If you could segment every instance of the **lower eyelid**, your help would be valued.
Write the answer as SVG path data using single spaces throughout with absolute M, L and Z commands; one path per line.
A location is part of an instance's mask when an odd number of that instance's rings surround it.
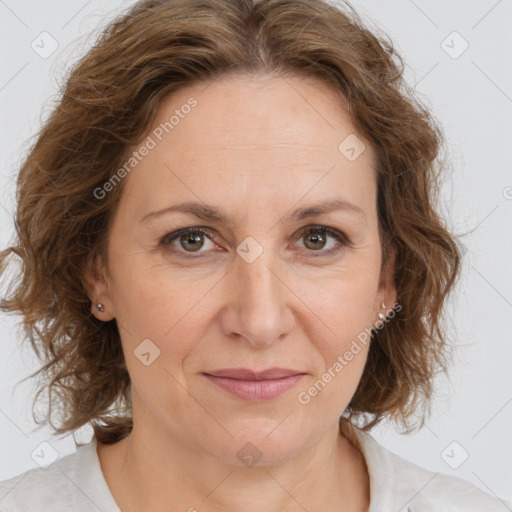
M 330 249 L 326 251 L 319 250 L 317 255 L 313 250 L 306 251 L 311 253 L 313 256 L 319 256 L 323 254 L 328 254 L 336 252 L 345 246 L 350 246 L 351 243 L 347 236 L 342 232 L 326 226 L 306 226 L 299 231 L 295 238 L 296 241 L 301 239 L 302 237 L 311 232 L 322 232 L 337 240 L 339 247 Z M 188 228 L 167 234 L 160 240 L 159 245 L 166 247 L 172 246 L 172 242 L 187 234 L 196 232 L 201 233 L 207 237 L 212 243 L 216 245 L 215 238 L 207 228 L 197 227 L 193 228 Z M 187 255 L 186 257 L 192 258 L 200 256 L 194 256 L 195 252 L 189 252 L 175 248 L 177 253 Z M 197 251 L 197 254 L 201 254 L 208 251 Z
M 186 235 L 192 233 L 201 233 L 213 243 L 215 244 L 214 239 L 209 231 L 205 229 L 193 228 L 188 229 L 180 230 L 174 233 L 170 233 L 166 235 L 160 240 L 159 244 L 165 247 L 172 246 L 172 242 L 179 239 L 181 236 Z M 192 251 L 186 254 L 194 254 Z M 182 252 L 187 252 L 185 251 L 179 251 Z

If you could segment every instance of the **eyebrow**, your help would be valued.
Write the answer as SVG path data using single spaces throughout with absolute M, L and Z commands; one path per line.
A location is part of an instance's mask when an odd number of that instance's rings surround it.
M 191 214 L 202 220 L 223 223 L 229 226 L 233 225 L 234 221 L 232 217 L 218 208 L 207 204 L 190 201 L 186 201 L 168 207 L 161 210 L 151 212 L 145 215 L 141 218 L 141 222 L 144 223 L 153 218 L 172 212 L 182 212 Z M 314 204 L 300 208 L 286 214 L 282 219 L 285 221 L 296 222 L 306 218 L 317 217 L 335 211 L 343 211 L 356 214 L 367 224 L 367 219 L 364 210 L 358 206 L 344 199 L 336 198 L 337 199 L 323 200 Z

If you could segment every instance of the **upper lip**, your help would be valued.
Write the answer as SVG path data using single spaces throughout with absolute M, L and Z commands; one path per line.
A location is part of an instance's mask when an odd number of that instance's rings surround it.
M 304 373 L 296 370 L 295 370 L 275 367 L 263 371 L 259 371 L 243 368 L 239 368 L 223 369 L 204 373 L 211 376 L 222 377 L 244 380 L 265 380 L 282 378 L 302 374 Z

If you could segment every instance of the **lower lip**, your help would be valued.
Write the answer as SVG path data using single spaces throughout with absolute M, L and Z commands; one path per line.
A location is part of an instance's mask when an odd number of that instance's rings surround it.
M 241 380 L 223 377 L 218 377 L 204 374 L 208 379 L 220 387 L 241 399 L 256 401 L 264 401 L 273 399 L 281 395 L 292 388 L 300 380 L 303 375 L 301 374 L 275 379 L 259 380 Z

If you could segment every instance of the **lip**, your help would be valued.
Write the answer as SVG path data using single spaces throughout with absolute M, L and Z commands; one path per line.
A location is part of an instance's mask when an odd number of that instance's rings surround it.
M 277 379 L 294 375 L 302 374 L 302 372 L 295 370 L 275 367 L 262 371 L 258 371 L 245 368 L 235 368 L 223 369 L 210 372 L 204 372 L 208 375 L 219 377 L 223 377 L 242 380 L 258 380 Z
M 209 373 L 203 373 L 210 381 L 231 394 L 244 400 L 255 401 L 264 401 L 274 399 L 290 390 L 306 374 L 294 370 L 279 368 L 274 368 L 267 370 L 258 372 L 243 368 L 234 368 L 221 370 Z

